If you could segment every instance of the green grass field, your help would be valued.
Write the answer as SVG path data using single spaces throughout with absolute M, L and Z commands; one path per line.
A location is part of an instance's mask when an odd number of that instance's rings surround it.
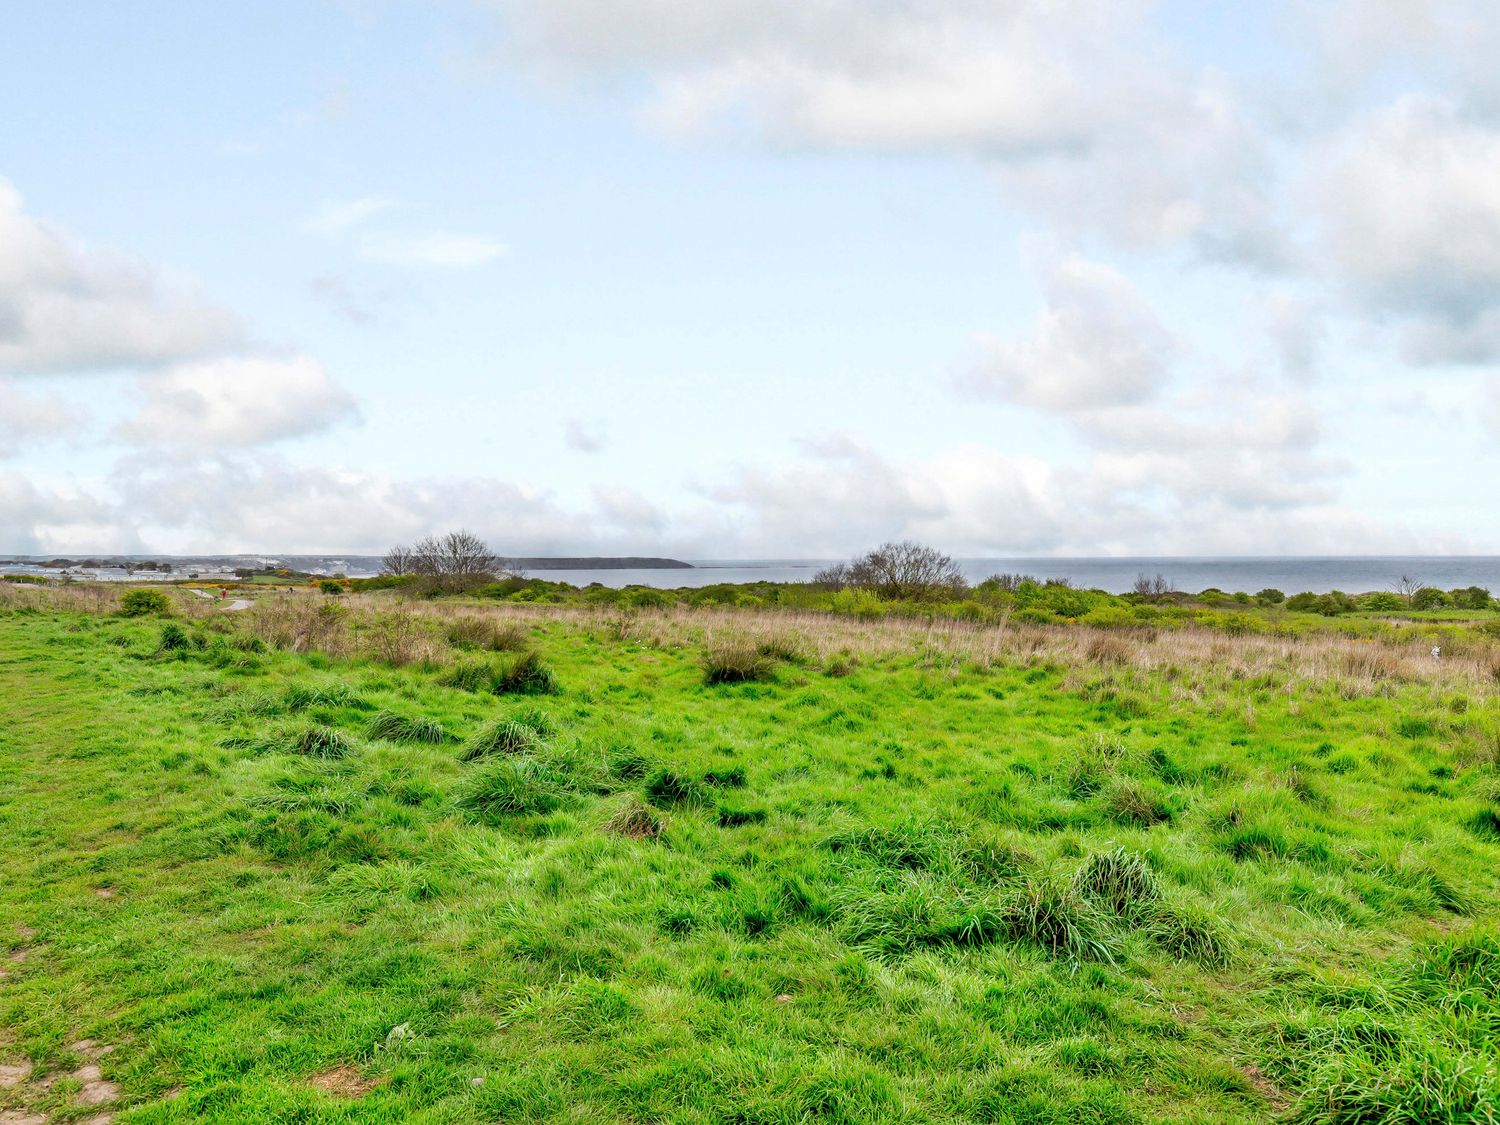
M 1500 660 L 1489 637 L 1428 663 L 1422 638 L 1233 637 L 1211 632 L 873 623 L 735 610 L 621 614 L 490 606 L 402 608 L 365 594 L 333 606 L 301 593 L 238 615 L 181 597 L 173 619 L 119 617 L 113 593 L 67 596 L 13 590 L 0 606 L 0 1122 L 898 1122 L 1494 1122 L 1500 1119 L 1500 934 L 1492 924 L 1500 885 Z

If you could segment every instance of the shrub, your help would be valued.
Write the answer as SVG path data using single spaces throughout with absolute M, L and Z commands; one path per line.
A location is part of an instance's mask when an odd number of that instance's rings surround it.
M 352 741 L 341 731 L 324 725 L 311 725 L 306 727 L 297 735 L 292 744 L 295 751 L 309 757 L 324 759 L 337 759 L 345 757 L 353 748 Z
M 1333 617 L 1352 612 L 1357 608 L 1353 599 L 1342 591 L 1335 590 L 1316 598 L 1313 607 L 1314 611 L 1323 616 Z
M 1394 593 L 1381 591 L 1363 595 L 1357 600 L 1360 608 L 1371 611 L 1388 612 L 1401 610 L 1406 606 L 1400 596 Z
M 441 724 L 434 720 L 409 719 L 387 710 L 376 713 L 365 730 L 369 737 L 394 742 L 442 743 L 448 740 L 449 736 Z
M 560 694 L 561 688 L 553 672 L 543 661 L 540 655 L 533 650 L 519 656 L 500 672 L 494 681 L 491 689 L 494 694 L 545 695 Z
M 1138 915 L 1157 902 L 1161 893 L 1155 874 L 1141 856 L 1121 848 L 1112 851 L 1093 855 L 1076 874 L 1073 881 L 1074 890 L 1088 900 L 1103 906 L 1116 915 L 1127 916 Z
M 529 758 L 498 758 L 480 764 L 460 782 L 455 794 L 455 805 L 475 819 L 486 821 L 510 815 L 550 812 L 558 808 L 566 797 L 566 790 L 556 772 L 544 764 Z
M 1480 610 L 1489 609 L 1493 604 L 1493 599 L 1489 590 L 1483 587 L 1475 586 L 1452 590 L 1451 597 L 1453 605 L 1457 608 Z
M 1434 587 L 1422 587 L 1413 593 L 1411 600 L 1411 605 L 1414 610 L 1429 610 L 1453 607 L 1453 600 L 1447 593 Z
M 122 616 L 133 617 L 155 615 L 169 615 L 172 611 L 171 599 L 164 591 L 150 589 L 134 589 L 125 593 L 121 599 L 119 612 Z
M 705 683 L 710 685 L 740 683 L 772 679 L 772 661 L 753 645 L 743 640 L 734 640 L 716 643 L 706 651 L 702 660 Z
M 483 727 L 467 742 L 460 755 L 461 761 L 473 761 L 499 754 L 521 754 L 534 752 L 542 746 L 545 738 L 536 727 L 528 723 L 511 719 L 498 720 Z
M 319 589 L 323 594 L 333 596 L 341 596 L 344 592 L 344 588 L 341 582 L 330 579 L 325 579 L 319 582 Z
M 1286 601 L 1286 596 L 1281 590 L 1274 588 L 1264 588 L 1255 595 L 1255 600 L 1262 605 L 1280 605 Z

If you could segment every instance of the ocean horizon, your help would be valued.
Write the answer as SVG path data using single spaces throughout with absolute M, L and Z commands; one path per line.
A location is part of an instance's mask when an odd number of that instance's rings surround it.
M 1336 589 L 1354 593 L 1393 589 L 1403 577 L 1444 589 L 1472 586 L 1500 589 L 1500 555 L 1350 556 L 1164 556 L 968 557 L 955 559 L 964 577 L 974 584 L 996 573 L 1026 574 L 1041 580 L 1064 579 L 1079 587 L 1122 593 L 1130 591 L 1139 575 L 1163 576 L 1173 589 L 1194 593 L 1209 588 L 1253 593 L 1271 587 L 1289 594 L 1304 591 L 1323 593 Z M 828 558 L 774 558 L 766 559 L 684 559 L 692 568 L 526 568 L 523 574 L 583 586 L 596 582 L 607 586 L 696 587 L 725 583 L 810 581 L 818 570 L 837 560 Z M 282 565 L 312 573 L 369 577 L 379 572 L 381 556 L 347 554 L 254 554 L 234 555 L 98 555 L 90 557 L 126 560 L 158 559 L 186 566 Z M 15 556 L 2 567 L 8 573 L 57 573 L 41 566 L 41 556 Z

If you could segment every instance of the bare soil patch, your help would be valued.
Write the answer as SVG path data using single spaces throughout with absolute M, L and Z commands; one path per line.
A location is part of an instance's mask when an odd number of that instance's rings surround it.
M 366 1079 L 354 1066 L 344 1065 L 311 1076 L 308 1080 L 310 1085 L 334 1096 L 357 1099 L 362 1097 L 380 1084 L 384 1079 Z

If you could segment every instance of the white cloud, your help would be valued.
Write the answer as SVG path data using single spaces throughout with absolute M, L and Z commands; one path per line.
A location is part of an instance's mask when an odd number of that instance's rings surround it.
M 404 266 L 454 268 L 470 267 L 488 264 L 506 254 L 506 245 L 485 236 L 437 232 L 413 236 L 385 236 L 368 238 L 361 245 L 361 255 L 369 260 Z
M 1273 293 L 1262 298 L 1256 311 L 1260 327 L 1269 341 L 1274 359 L 1282 374 L 1292 379 L 1305 382 L 1315 376 L 1327 337 L 1327 329 L 1324 311 L 1316 301 L 1283 293 Z
M 54 439 L 76 431 L 81 424 L 82 416 L 79 410 L 56 395 L 36 394 L 27 389 L 19 379 L 0 377 L 0 460 L 13 456 L 24 446 L 37 442 Z
M 286 360 L 253 357 L 228 359 L 184 366 L 140 378 L 138 389 L 142 404 L 138 413 L 119 427 L 120 437 L 137 444 L 204 453 L 241 448 L 319 432 L 358 414 L 352 397 L 329 377 L 318 363 L 304 356 Z
M 8 182 L 0 178 L 0 373 L 55 373 L 160 365 L 231 349 L 241 341 L 241 330 L 234 315 L 205 301 L 154 268 L 119 253 L 83 246 L 63 231 L 26 213 L 20 193 Z
M 959 381 L 961 388 L 972 393 L 1051 411 L 1066 412 L 1143 402 L 1155 396 L 1169 381 L 1181 347 L 1141 293 L 1118 270 L 1074 256 L 1050 264 L 1044 280 L 1046 307 L 1029 339 L 1011 342 L 991 342 L 982 361 Z
M 505 15 L 511 54 L 544 72 L 564 77 L 619 76 L 628 92 L 644 88 L 643 119 L 669 132 L 692 134 L 749 123 L 773 144 L 801 148 L 951 152 L 983 159 L 1009 193 L 1071 229 L 1101 233 L 1137 246 L 1192 237 L 1205 254 L 1260 266 L 1281 262 L 1284 238 L 1271 220 L 1266 153 L 1223 80 L 1180 65 L 1150 32 L 1150 0 L 886 0 L 877 4 L 859 0 L 649 0 L 625 5 L 608 0 L 490 0 Z
M 1314 191 L 1320 214 L 1322 237 L 1333 276 L 1371 316 L 1392 318 L 1402 329 L 1406 357 L 1419 364 L 1482 362 L 1500 356 L 1500 132 L 1467 118 L 1454 102 L 1411 94 L 1349 126 L 1315 171 Z
M 339 232 L 363 224 L 381 213 L 404 206 L 401 200 L 385 196 L 367 196 L 350 200 L 327 203 L 304 223 L 309 230 L 325 233 Z
M 919 458 L 890 458 L 854 438 L 820 444 L 810 458 L 775 468 L 747 467 L 703 492 L 718 507 L 742 550 L 837 556 L 889 538 L 910 537 L 932 542 L 957 555 L 1016 555 L 1349 553 L 1353 551 L 1411 547 L 1411 537 L 1398 527 L 1381 527 L 1337 506 L 1326 483 L 1333 468 L 1299 453 L 1287 458 L 1272 443 L 1257 449 L 1224 447 L 1225 432 L 1205 429 L 1173 450 L 1119 448 L 1070 466 L 970 443 Z

